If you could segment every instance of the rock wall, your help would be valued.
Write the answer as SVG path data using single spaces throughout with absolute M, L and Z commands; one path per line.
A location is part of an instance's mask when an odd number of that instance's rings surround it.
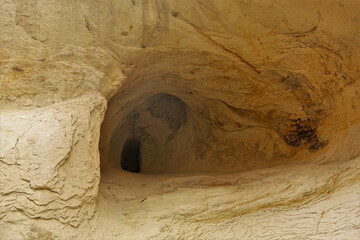
M 360 174 L 360 110 L 359 83 L 360 43 L 360 0 L 304 1 L 256 1 L 214 0 L 209 1 L 113 0 L 60 1 L 56 0 L 0 0 L 0 239 L 299 239 L 358 239 L 360 235 Z M 141 175 L 122 171 L 119 162 L 123 144 L 130 137 L 140 138 L 144 171 Z
M 95 204 L 100 176 L 98 147 L 99 131 L 105 109 L 105 100 L 98 94 L 93 94 L 34 110 L 2 111 L 1 120 L 1 150 L 0 154 L 1 162 L 0 191 L 1 197 L 0 219 L 7 221 L 15 221 L 19 218 L 46 219 L 56 219 L 63 223 L 67 223 L 73 226 L 78 226 L 83 219 L 91 218 L 95 211 Z

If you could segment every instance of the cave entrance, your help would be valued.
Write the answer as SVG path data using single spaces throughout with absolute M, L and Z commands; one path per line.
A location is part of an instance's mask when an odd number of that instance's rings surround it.
M 141 169 L 140 141 L 137 139 L 128 139 L 125 143 L 122 150 L 121 159 L 121 168 L 126 171 L 137 173 L 139 173 Z

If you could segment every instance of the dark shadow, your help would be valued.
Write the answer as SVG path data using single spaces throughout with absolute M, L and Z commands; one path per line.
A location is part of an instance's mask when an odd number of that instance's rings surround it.
M 124 144 L 121 156 L 121 168 L 124 170 L 131 172 L 139 173 L 140 171 L 141 166 L 140 155 L 140 141 L 136 139 L 128 139 Z

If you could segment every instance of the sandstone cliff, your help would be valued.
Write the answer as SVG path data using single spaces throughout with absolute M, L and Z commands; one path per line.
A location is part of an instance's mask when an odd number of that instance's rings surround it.
M 360 0 L 298 1 L 183 0 L 110 0 L 63 1 L 57 0 L 0 0 L 0 239 L 360 239 L 360 41 Z M 141 142 L 142 173 L 125 172 L 119 164 L 123 145 L 131 137 Z

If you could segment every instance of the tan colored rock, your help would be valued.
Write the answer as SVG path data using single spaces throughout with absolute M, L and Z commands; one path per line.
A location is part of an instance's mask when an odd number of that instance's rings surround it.
M 69 223 L 74 226 L 78 226 L 83 219 L 91 218 L 95 211 L 95 202 L 100 177 L 98 148 L 99 128 L 104 115 L 105 103 L 102 97 L 96 93 L 46 107 L 33 110 L 3 111 L 1 117 L 1 150 L 0 154 L 1 162 L 1 201 L 0 216 L 2 220 L 11 222 L 17 220 L 20 212 L 24 215 L 20 218 L 43 219 L 56 219 L 63 223 Z
M 142 0 L 80 1 L 40 0 L 2 0 L 0 6 L 0 239 L 360 239 L 360 97 L 359 0 L 307 1 L 274 1 L 198 0 L 188 1 Z M 138 139 L 141 145 L 141 174 L 122 171 L 120 164 L 124 143 L 130 138 Z

